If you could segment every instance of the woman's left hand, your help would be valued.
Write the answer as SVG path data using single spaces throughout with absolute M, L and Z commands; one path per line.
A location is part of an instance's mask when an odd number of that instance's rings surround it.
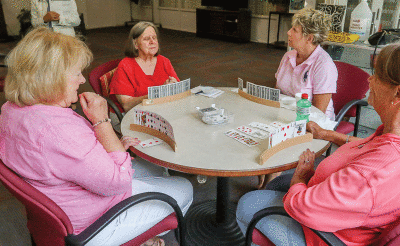
M 138 145 L 141 141 L 137 138 L 129 137 L 127 136 L 123 136 L 120 140 L 123 145 L 126 151 L 127 150 L 128 150 L 131 145 L 132 147 Z
M 308 182 L 314 174 L 314 169 L 315 153 L 310 151 L 308 148 L 307 150 L 303 152 L 299 158 L 299 161 L 291 181 L 291 186 L 298 183 L 302 183 L 307 184 Z
M 164 84 L 166 85 L 169 84 L 178 82 L 176 78 L 171 76 L 168 77 L 170 78 L 166 80 Z

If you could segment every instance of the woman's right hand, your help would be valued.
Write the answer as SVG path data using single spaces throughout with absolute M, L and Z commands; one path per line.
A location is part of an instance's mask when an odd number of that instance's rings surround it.
M 170 84 L 178 82 L 176 78 L 171 76 L 169 76 L 169 77 L 164 83 L 164 85 Z
M 316 123 L 312 121 L 309 121 L 306 126 L 306 129 L 307 131 L 312 133 L 314 139 L 324 139 L 324 135 L 326 134 L 326 130 L 322 128 Z
M 49 11 L 43 18 L 43 19 L 45 23 L 52 21 L 58 21 L 60 16 L 59 14 L 53 11 Z
M 108 118 L 108 113 L 107 102 L 104 98 L 99 95 L 92 92 L 85 92 L 79 95 L 80 99 L 80 102 L 84 113 L 89 120 L 90 121 L 94 124 L 95 124 L 100 121 Z

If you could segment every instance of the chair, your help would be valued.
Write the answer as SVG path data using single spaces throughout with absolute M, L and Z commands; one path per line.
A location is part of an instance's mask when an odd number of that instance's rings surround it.
M 136 195 L 118 203 L 87 228 L 78 235 L 74 235 L 72 224 L 67 216 L 61 208 L 45 195 L 32 186 L 10 169 L 0 160 L 0 180 L 4 185 L 26 208 L 28 221 L 27 226 L 31 234 L 33 240 L 38 246 L 55 245 L 84 245 L 97 234 L 115 218 L 123 212 L 136 204 L 149 200 L 160 200 L 166 202 L 173 208 L 175 212 L 165 218 L 147 231 L 123 245 L 125 246 L 132 245 L 140 245 L 149 239 L 165 231 L 176 229 L 175 234 L 181 245 L 186 245 L 184 240 L 185 228 L 182 212 L 174 199 L 168 195 L 156 192 L 150 192 Z
M 106 85 L 102 86 L 102 82 L 100 78 L 107 73 L 116 68 L 121 60 L 122 59 L 117 59 L 105 63 L 97 67 L 90 72 L 89 77 L 89 82 L 95 92 L 96 93 L 103 96 L 107 101 L 109 106 L 115 114 L 116 114 L 119 121 L 118 125 L 121 123 L 123 116 L 120 109 L 123 107 L 118 107 L 109 97 L 109 91 L 108 82 Z M 107 80 L 111 80 L 111 75 Z M 120 133 L 119 129 L 115 130 Z
M 286 212 L 284 208 L 276 206 L 263 209 L 256 213 L 254 215 L 247 229 L 246 234 L 246 246 L 250 246 L 252 242 L 258 245 L 271 245 L 269 239 L 261 232 L 255 228 L 256 224 L 263 218 L 272 214 L 290 217 Z M 395 221 L 397 222 L 391 224 L 384 230 L 376 241 L 372 246 L 395 246 L 400 245 L 400 220 Z M 324 232 L 316 230 L 310 228 L 313 232 L 323 240 L 327 245 L 332 246 L 346 246 L 335 234 L 328 232 Z
M 357 136 L 359 125 L 360 115 L 362 106 L 368 106 L 368 103 L 363 99 L 369 89 L 369 82 L 367 81 L 370 76 L 368 73 L 353 65 L 338 61 L 334 61 L 338 71 L 337 92 L 331 96 L 336 116 L 335 121 L 338 122 L 334 130 L 341 133 L 347 134 L 353 131 L 353 136 Z M 343 120 L 344 117 L 355 117 L 355 124 Z M 329 156 L 331 150 L 331 146 L 327 151 L 326 156 Z

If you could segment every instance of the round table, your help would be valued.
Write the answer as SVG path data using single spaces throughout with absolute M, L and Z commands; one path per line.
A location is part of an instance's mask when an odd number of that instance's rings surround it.
M 142 158 L 158 165 L 179 171 L 194 174 L 210 176 L 217 176 L 217 201 L 210 201 L 193 205 L 185 216 L 187 223 L 187 239 L 188 245 L 244 245 L 244 238 L 237 225 L 235 218 L 235 207 L 229 203 L 229 177 L 252 176 L 272 173 L 287 170 L 295 167 L 301 153 L 308 148 L 319 156 L 323 154 L 329 146 L 328 141 L 314 139 L 310 142 L 293 146 L 275 154 L 262 165 L 258 165 L 259 157 L 263 151 L 267 149 L 268 145 L 267 141 L 253 147 L 249 147 L 223 134 L 227 131 L 252 122 L 269 123 L 276 121 L 287 123 L 295 121 L 296 115 L 295 111 L 284 108 L 278 108 L 270 107 L 250 101 L 238 95 L 237 88 L 218 88 L 224 90 L 223 94 L 216 98 L 210 98 L 199 95 L 192 95 L 183 99 L 163 104 L 147 106 L 139 105 L 134 108 L 159 114 L 172 125 L 177 148 L 175 153 L 167 143 L 143 149 L 140 145 L 130 148 L 133 152 Z M 196 107 L 205 108 L 212 104 L 219 108 L 223 108 L 234 115 L 234 119 L 232 123 L 221 125 L 208 125 L 202 122 L 197 113 Z M 144 133 L 131 131 L 129 125 L 133 123 L 134 111 L 130 110 L 124 117 L 121 124 L 121 129 L 124 136 L 138 137 L 142 141 L 152 137 Z M 311 112 L 317 113 L 322 117 L 326 117 L 323 113 L 313 106 Z

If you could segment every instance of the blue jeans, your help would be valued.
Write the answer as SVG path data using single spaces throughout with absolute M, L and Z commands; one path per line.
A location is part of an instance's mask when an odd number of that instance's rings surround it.
M 277 246 L 305 246 L 306 244 L 302 227 L 298 222 L 291 218 L 278 215 L 271 215 L 260 220 L 256 227 L 258 229 L 272 242 Z M 254 214 L 264 208 L 274 206 L 283 206 L 283 197 L 285 192 L 270 190 L 256 190 L 258 191 L 253 191 L 246 194 L 239 200 L 236 213 L 237 222 L 244 235 Z

